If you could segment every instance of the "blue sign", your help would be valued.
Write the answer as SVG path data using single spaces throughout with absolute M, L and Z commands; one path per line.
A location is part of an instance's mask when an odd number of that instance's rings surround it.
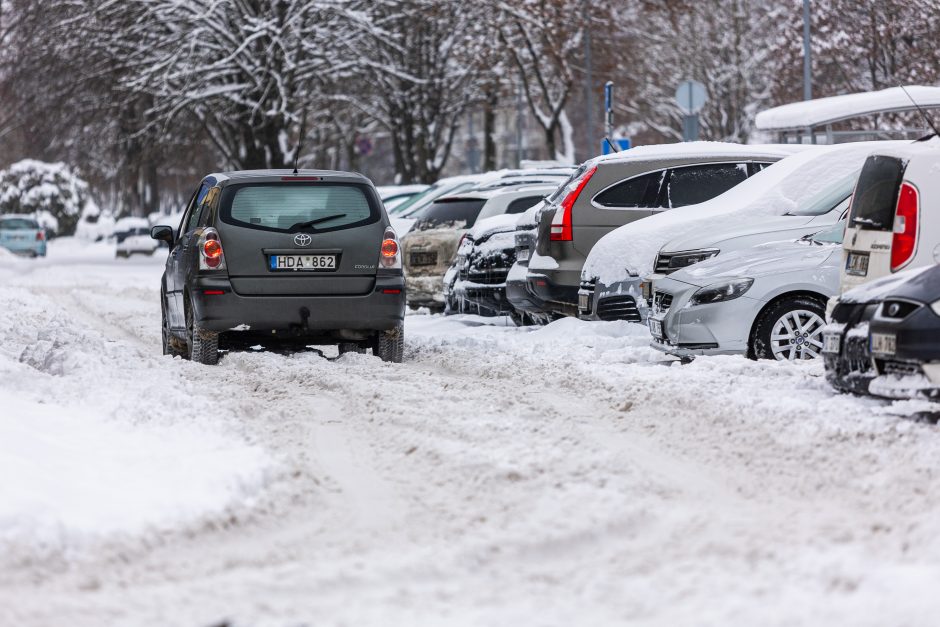
M 622 151 L 627 150 L 631 148 L 631 140 L 628 138 L 621 138 L 619 139 L 612 139 Z M 606 139 L 601 142 L 602 154 L 606 155 L 612 152 L 611 148 Z
M 613 82 L 609 81 L 605 84 L 604 92 L 605 100 L 605 111 L 609 112 L 612 111 L 613 91 Z

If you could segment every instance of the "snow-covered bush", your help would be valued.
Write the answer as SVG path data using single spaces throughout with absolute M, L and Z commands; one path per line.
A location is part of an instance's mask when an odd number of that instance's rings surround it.
M 59 235 L 73 235 L 83 211 L 89 203 L 88 184 L 78 176 L 65 163 L 50 163 L 27 159 L 13 164 L 0 172 L 0 214 L 16 213 L 33 215 L 43 226 L 51 228 Z

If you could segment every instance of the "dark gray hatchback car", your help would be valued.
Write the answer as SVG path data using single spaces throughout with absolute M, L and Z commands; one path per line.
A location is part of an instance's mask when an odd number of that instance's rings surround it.
M 364 352 L 368 347 L 384 361 L 402 361 L 405 295 L 399 242 L 373 184 L 360 174 L 330 171 L 263 170 L 211 174 L 203 179 L 185 211 L 176 237 L 171 226 L 153 226 L 151 236 L 170 245 L 161 291 L 164 353 L 183 356 L 204 364 L 217 363 L 220 349 L 254 345 L 301 346 L 316 344 L 338 344 L 340 352 Z

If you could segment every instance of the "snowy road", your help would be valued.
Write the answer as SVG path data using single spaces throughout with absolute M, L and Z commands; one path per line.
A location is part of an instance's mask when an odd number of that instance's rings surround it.
M 648 348 L 646 330 L 627 324 L 560 321 L 541 329 L 516 329 L 480 319 L 408 316 L 405 365 L 392 365 L 364 355 L 240 353 L 226 355 L 218 368 L 203 367 L 159 355 L 158 260 L 113 261 L 105 250 L 54 249 L 47 261 L 0 264 L 0 625 L 144 626 L 447 625 L 932 625 L 940 608 L 934 585 L 940 578 L 940 435 L 934 426 L 903 418 L 924 407 L 836 396 L 827 389 L 820 364 L 756 363 L 740 358 L 700 359 L 689 365 L 670 364 Z

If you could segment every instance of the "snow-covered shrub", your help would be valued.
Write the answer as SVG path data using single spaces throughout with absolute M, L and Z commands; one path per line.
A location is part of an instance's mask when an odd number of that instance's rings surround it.
M 65 163 L 50 163 L 27 159 L 13 164 L 0 172 L 0 214 L 16 213 L 33 215 L 42 225 L 54 229 L 58 235 L 73 235 L 81 215 L 89 201 L 88 184 L 78 176 Z

